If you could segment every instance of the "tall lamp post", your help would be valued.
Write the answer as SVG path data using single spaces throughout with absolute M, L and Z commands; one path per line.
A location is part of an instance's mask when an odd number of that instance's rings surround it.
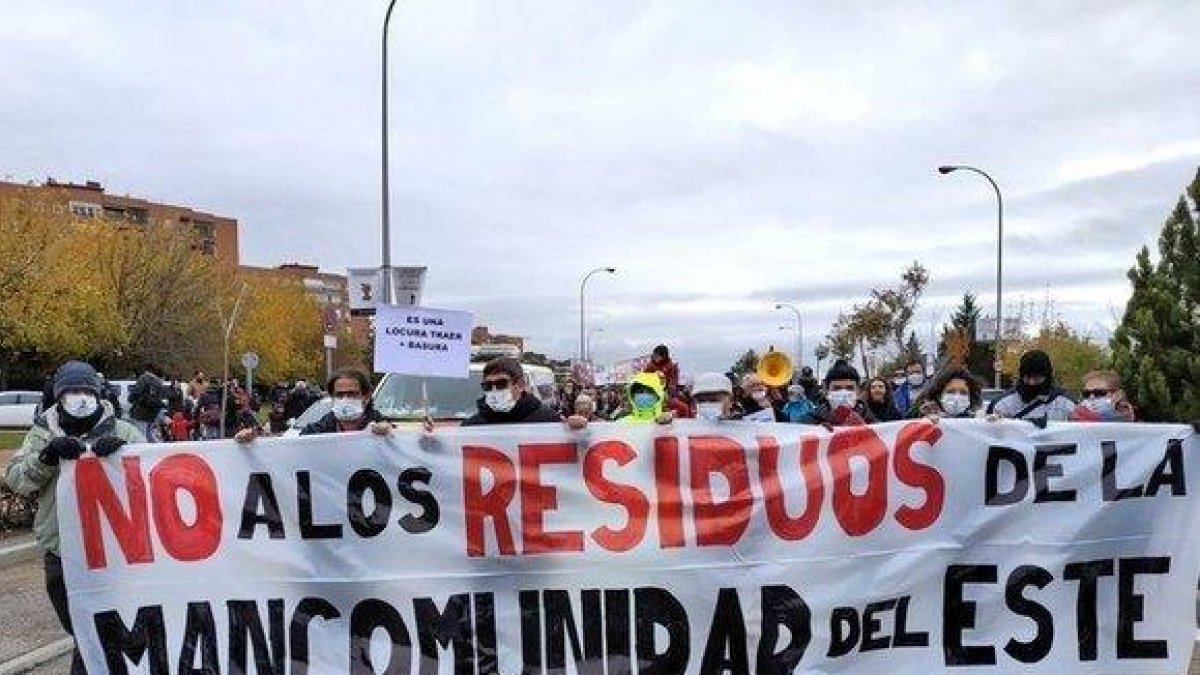
M 593 357 L 594 349 L 594 335 L 597 333 L 604 332 L 604 327 L 597 327 L 589 330 L 587 334 L 586 349 L 586 359 L 590 362 Z
M 586 343 L 585 314 L 585 291 L 586 285 L 590 278 L 596 274 L 603 272 L 611 274 L 616 272 L 616 269 L 612 267 L 600 267 L 589 271 L 582 279 L 580 286 L 580 334 L 579 332 L 580 346 L 579 353 L 581 362 L 587 360 Z
M 802 315 L 799 309 L 790 303 L 778 303 L 774 306 L 776 310 L 788 309 L 794 313 L 796 318 L 797 347 L 795 368 L 798 373 L 803 367 L 804 346 L 803 335 L 803 320 Z
M 393 10 L 397 0 L 390 0 L 387 9 L 383 25 L 382 37 L 381 122 L 381 153 L 382 207 L 381 215 L 382 235 L 382 304 L 389 304 L 393 302 L 393 281 L 391 271 L 390 232 L 389 158 L 388 71 L 388 29 Z
M 944 165 L 938 167 L 939 174 L 945 175 L 960 170 L 970 171 L 979 175 L 986 179 L 993 189 L 997 200 L 997 222 L 998 226 L 997 245 L 996 282 L 996 325 L 994 375 L 994 388 L 1001 388 L 1001 377 L 1002 361 L 1001 357 L 1002 331 L 1002 272 L 1003 228 L 1003 200 L 1001 191 L 997 184 L 988 173 L 981 169 L 972 166 L 962 165 Z

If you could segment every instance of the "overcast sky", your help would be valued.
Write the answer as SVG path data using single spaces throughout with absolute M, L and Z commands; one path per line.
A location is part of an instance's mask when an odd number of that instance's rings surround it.
M 391 32 L 393 262 L 428 265 L 426 305 L 471 310 L 495 331 L 526 335 L 534 349 L 565 357 L 578 350 L 579 278 L 596 265 L 620 268 L 588 283 L 589 321 L 600 361 L 631 356 L 666 341 L 688 372 L 724 368 L 744 349 L 792 345 L 794 318 L 773 309 L 775 301 L 795 302 L 804 312 L 806 349 L 815 346 L 838 311 L 863 300 L 871 287 L 894 283 L 912 259 L 927 265 L 933 278 L 915 327 L 924 341 L 967 289 L 994 304 L 996 204 L 987 182 L 972 174 L 937 175 L 939 163 L 968 163 L 988 169 L 1005 191 L 1005 302 L 1053 300 L 1061 316 L 1090 334 L 1106 338 L 1129 295 L 1126 273 L 1139 246 L 1154 243 L 1163 220 L 1200 163 L 1200 2 L 803 2 L 400 0 Z M 379 35 L 385 1 L 308 0 L 178 2 L 5 0 L 0 10 L 0 174 L 15 180 L 102 180 L 111 191 L 200 208 L 240 219 L 243 263 L 307 262 L 335 271 L 379 264 Z

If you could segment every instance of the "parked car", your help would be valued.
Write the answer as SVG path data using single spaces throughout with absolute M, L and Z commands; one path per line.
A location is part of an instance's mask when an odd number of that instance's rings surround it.
M 319 420 L 331 411 L 332 407 L 332 399 L 329 397 L 324 397 L 317 400 L 313 403 L 298 417 L 291 419 L 287 422 L 288 427 L 280 436 L 288 438 L 298 437 L 305 426 L 314 423 Z
M 33 425 L 35 415 L 42 399 L 42 393 L 34 391 L 5 391 L 0 393 L 0 428 L 27 429 Z

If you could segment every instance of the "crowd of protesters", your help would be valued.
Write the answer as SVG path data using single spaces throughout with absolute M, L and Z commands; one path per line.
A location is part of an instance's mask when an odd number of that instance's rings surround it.
M 1134 421 L 1138 418 L 1113 371 L 1089 372 L 1080 384 L 1082 399 L 1077 402 L 1058 385 L 1049 356 L 1034 350 L 1022 355 L 1014 388 L 986 405 L 981 380 L 962 366 L 948 366 L 929 379 L 918 361 L 890 378 L 863 378 L 849 362 L 837 360 L 820 381 L 806 367 L 786 386 L 770 386 L 754 371 L 738 378 L 722 373 L 702 373 L 688 386 L 680 382 L 680 371 L 666 346 L 657 346 L 644 370 L 620 386 L 586 387 L 568 379 L 557 393 L 557 408 L 540 399 L 527 384 L 522 363 L 511 356 L 494 359 L 483 368 L 478 413 L 462 421 L 463 426 L 530 423 L 559 423 L 576 430 L 600 421 L 667 425 L 680 418 L 693 418 L 714 423 L 729 421 L 811 424 L 829 428 L 879 423 L 908 418 L 927 418 L 935 423 L 944 418 L 1023 419 L 1043 427 L 1048 421 Z M 304 380 L 275 383 L 266 395 L 268 425 L 260 425 L 257 415 L 264 403 L 235 379 L 223 383 L 197 371 L 187 383 L 173 382 L 149 366 L 130 388 L 127 411 L 101 374 L 88 364 L 73 360 L 61 366 L 47 381 L 45 399 L 32 427 L 6 469 L 5 482 L 12 490 L 38 500 L 33 529 L 43 551 L 47 592 L 65 630 L 72 632 L 59 547 L 55 498 L 59 464 L 89 452 L 106 457 L 131 442 L 216 439 L 223 434 L 246 446 L 263 434 L 279 433 L 324 394 Z M 331 403 L 329 413 L 302 428 L 301 435 L 365 431 L 388 436 L 394 429 L 373 407 L 371 380 L 365 373 L 351 369 L 336 372 L 325 385 Z M 71 673 L 84 672 L 77 650 Z M 431 419 L 424 420 L 424 433 L 438 433 Z

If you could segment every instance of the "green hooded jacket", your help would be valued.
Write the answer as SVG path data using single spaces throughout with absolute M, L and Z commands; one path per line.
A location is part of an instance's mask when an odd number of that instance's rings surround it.
M 637 374 L 627 387 L 625 393 L 630 405 L 631 413 L 619 420 L 628 423 L 654 423 L 663 412 L 665 404 L 665 388 L 661 378 L 657 373 L 643 373 Z M 654 407 L 646 410 L 640 410 L 633 405 L 633 389 L 636 384 L 649 388 L 657 395 L 658 399 Z
M 33 526 L 35 538 L 43 550 L 59 555 L 59 537 L 56 498 L 56 489 L 60 466 L 43 463 L 38 456 L 53 438 L 67 436 L 59 424 L 59 409 L 55 405 L 36 419 L 33 427 L 28 431 L 20 448 L 9 461 L 5 476 L 5 482 L 14 492 L 28 497 L 37 495 L 37 507 Z M 102 401 L 103 413 L 91 431 L 79 438 L 87 448 L 100 438 L 113 435 L 130 443 L 142 443 L 146 440 L 132 424 L 116 418 L 110 403 Z

